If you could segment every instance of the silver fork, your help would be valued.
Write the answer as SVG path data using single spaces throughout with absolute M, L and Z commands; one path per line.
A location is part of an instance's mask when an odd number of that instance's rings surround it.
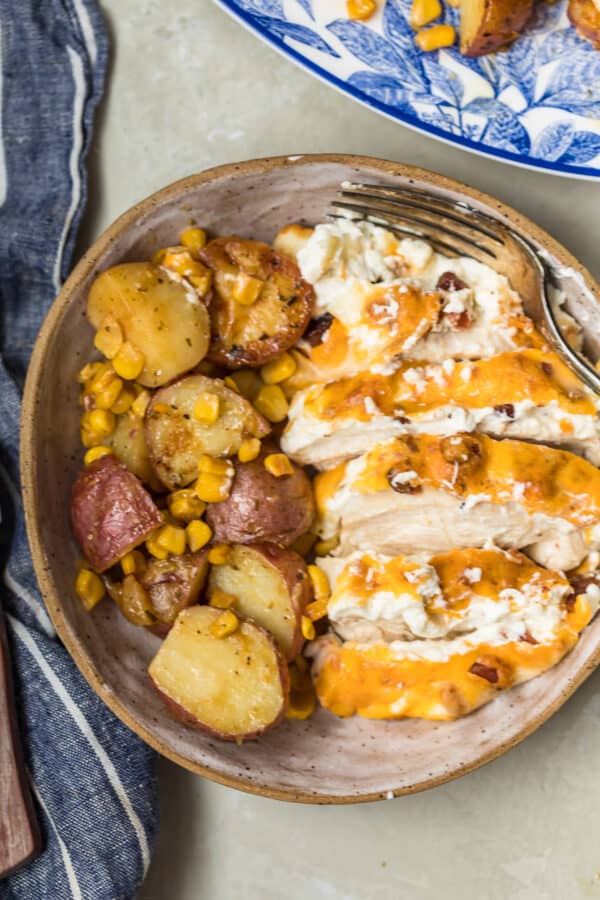
M 562 333 L 549 298 L 549 287 L 552 282 L 551 271 L 534 247 L 527 239 L 499 221 L 461 201 L 455 203 L 421 189 L 371 184 L 344 183 L 331 205 L 336 210 L 329 217 L 361 219 L 385 227 L 399 236 L 414 236 L 426 240 L 437 250 L 448 256 L 467 256 L 487 265 L 508 278 L 512 287 L 522 298 L 524 312 L 538 324 L 548 341 L 563 360 L 593 392 L 600 393 L 600 375 L 586 358 L 572 348 Z

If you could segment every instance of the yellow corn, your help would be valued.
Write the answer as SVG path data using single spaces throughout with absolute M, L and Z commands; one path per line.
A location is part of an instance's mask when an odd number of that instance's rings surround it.
M 306 605 L 305 612 L 306 616 L 312 621 L 317 621 L 323 618 L 327 615 L 327 597 L 322 597 Z
M 314 626 L 312 620 L 307 616 L 302 616 L 301 621 L 301 627 L 302 633 L 305 639 L 309 641 L 314 639 L 316 634 Z
M 168 550 L 157 541 L 155 535 L 154 535 L 145 541 L 145 546 L 148 552 L 154 557 L 161 560 L 167 559 L 169 555 Z
M 210 629 L 211 633 L 216 637 L 222 639 L 234 633 L 237 629 L 239 625 L 239 620 L 235 614 L 229 609 L 227 609 L 211 624 Z
M 199 472 L 222 477 L 232 477 L 234 472 L 233 464 L 229 460 L 216 458 L 205 454 L 200 456 L 198 463 L 198 468 Z
M 207 268 L 205 268 L 204 272 L 188 276 L 188 280 L 196 289 L 199 294 L 203 297 L 208 293 L 212 285 L 213 278 L 213 274 L 211 270 Z
M 189 227 L 180 233 L 180 241 L 193 255 L 197 255 L 203 248 L 206 244 L 207 240 L 207 236 L 205 231 L 198 227 Z
M 86 568 L 82 568 L 79 572 L 76 579 L 75 588 L 76 592 L 86 611 L 91 611 L 103 597 L 105 593 L 104 585 L 98 575 Z
M 112 370 L 102 375 L 100 378 L 95 379 L 90 388 L 94 398 L 94 403 L 97 409 L 111 410 L 113 406 L 119 399 L 123 386 L 123 382 Z
M 218 475 L 203 472 L 199 476 L 194 485 L 194 490 L 199 499 L 207 503 L 218 503 L 228 498 L 230 491 L 232 478 L 230 476 Z
M 208 543 L 212 537 L 212 530 L 206 523 L 200 520 L 193 520 L 186 526 L 186 535 L 189 548 L 192 552 L 196 552 Z
M 209 551 L 208 556 L 209 563 L 216 565 L 221 565 L 228 561 L 227 560 L 229 555 L 229 545 L 222 543 L 214 545 Z
M 142 574 L 146 567 L 146 562 L 145 558 L 141 552 L 137 550 L 133 550 L 124 555 L 120 561 L 121 568 L 125 576 L 130 574 L 137 575 Z
M 160 248 L 152 257 L 152 263 L 158 266 L 162 265 L 164 260 L 167 253 L 167 248 Z
M 265 282 L 260 279 L 239 271 L 232 289 L 232 295 L 234 300 L 239 304 L 245 306 L 250 306 L 256 302 L 261 292 Z
M 219 417 L 220 407 L 220 399 L 217 394 L 209 392 L 203 392 L 199 396 L 194 405 L 193 412 L 193 416 L 200 424 L 207 425 L 211 425 L 215 423 Z
M 313 713 L 316 706 L 316 696 L 314 690 L 308 690 L 304 691 L 294 691 L 290 698 L 289 704 L 285 713 L 285 718 L 296 720 L 305 720 Z
M 376 0 L 347 0 L 346 4 L 347 14 L 349 18 L 356 20 L 367 20 L 374 14 L 377 8 Z
M 252 402 L 262 387 L 262 382 L 260 377 L 256 370 L 247 368 L 242 368 L 233 373 L 230 377 L 236 384 L 241 395 Z
M 186 534 L 185 529 L 171 524 L 167 524 L 160 529 L 155 538 L 157 544 L 165 549 L 172 555 L 180 555 L 184 553 L 186 548 Z
M 336 536 L 330 539 L 322 541 L 318 541 L 315 545 L 315 552 L 317 556 L 323 557 L 328 555 L 338 546 L 340 537 Z
M 243 463 L 249 462 L 257 458 L 261 450 L 261 443 L 259 439 L 255 438 L 250 438 L 242 441 L 238 451 L 238 460 Z
M 101 445 L 90 448 L 84 455 L 84 463 L 86 466 L 103 457 L 112 453 L 111 448 Z
M 216 588 L 212 593 L 209 600 L 209 606 L 223 609 L 227 609 L 234 605 L 237 600 L 236 596 Z
M 145 364 L 145 358 L 143 353 L 134 345 L 130 341 L 125 341 L 112 361 L 115 370 L 119 376 L 126 380 L 135 380 L 141 373 Z
M 132 404 L 131 408 L 136 416 L 143 417 L 151 398 L 150 392 L 144 390 L 136 397 Z
M 262 366 L 261 371 L 261 377 L 266 384 L 277 384 L 287 379 L 293 375 L 297 367 L 296 361 L 292 355 L 286 352 L 276 359 Z
M 326 574 L 321 568 L 315 565 L 308 565 L 308 572 L 312 583 L 315 599 L 322 599 L 328 597 L 330 594 L 330 585 Z
M 440 24 L 419 32 L 415 37 L 415 41 L 418 47 L 425 52 L 430 52 L 444 47 L 453 46 L 456 36 L 455 29 L 450 25 Z
M 167 499 L 169 511 L 174 518 L 185 522 L 189 522 L 202 516 L 206 508 L 206 503 L 199 499 L 193 490 L 189 489 L 183 489 L 170 494 Z
M 78 381 L 84 384 L 91 381 L 102 371 L 109 369 L 110 367 L 107 363 L 96 361 L 97 362 L 88 363 L 78 372 Z
M 417 30 L 439 17 L 442 13 L 442 8 L 439 0 L 413 0 L 410 15 L 410 24 L 413 29 Z
M 264 385 L 258 392 L 254 400 L 254 404 L 257 410 L 271 422 L 275 423 L 283 421 L 287 415 L 288 411 L 288 403 L 280 385 Z
M 268 472 L 275 477 L 279 477 L 292 475 L 294 471 L 292 464 L 287 456 L 282 453 L 275 453 L 266 456 L 263 463 Z
M 240 392 L 237 384 L 231 376 L 227 376 L 223 379 L 223 383 L 231 390 L 239 394 Z
M 108 410 L 94 409 L 85 412 L 82 417 L 81 422 L 81 439 L 84 447 L 88 448 L 99 444 L 113 433 L 116 422 L 114 414 Z
M 306 556 L 310 553 L 315 543 L 316 537 L 312 532 L 307 532 L 297 538 L 292 545 L 292 549 L 300 555 L 302 556 Z
M 136 398 L 134 392 L 129 388 L 123 388 L 120 392 L 117 399 L 110 408 L 113 413 L 117 415 L 121 415 L 128 412 Z
M 104 318 L 99 327 L 94 338 L 94 346 L 108 359 L 113 359 L 121 347 L 124 339 L 122 329 L 118 321 L 111 314 Z

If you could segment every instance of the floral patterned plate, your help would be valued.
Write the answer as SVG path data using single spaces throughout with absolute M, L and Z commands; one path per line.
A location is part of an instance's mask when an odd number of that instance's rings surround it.
M 529 27 L 508 51 L 477 59 L 462 58 L 456 47 L 424 54 L 414 45 L 414 34 L 408 23 L 411 0 L 380 0 L 378 13 L 367 24 L 346 18 L 344 0 L 217 0 L 220 6 L 277 49 L 314 74 L 364 104 L 415 129 L 464 148 L 508 162 L 557 174 L 591 178 L 600 178 L 600 52 L 578 36 L 567 20 L 566 0 L 551 4 L 539 2 Z M 443 21 L 458 25 L 458 10 L 446 6 Z

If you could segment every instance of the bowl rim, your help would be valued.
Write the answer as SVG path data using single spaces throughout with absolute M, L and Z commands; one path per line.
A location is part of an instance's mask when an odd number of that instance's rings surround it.
M 369 802 L 414 793 L 449 782 L 494 760 L 532 734 L 558 710 L 600 663 L 600 643 L 573 679 L 568 680 L 556 699 L 525 723 L 517 733 L 484 752 L 475 760 L 459 766 L 455 769 L 391 791 L 341 795 L 324 793 L 318 795 L 291 788 L 277 788 L 251 781 L 243 776 L 224 775 L 205 765 L 191 761 L 168 745 L 135 719 L 115 693 L 106 686 L 99 672 L 88 658 L 76 632 L 69 624 L 62 610 L 62 602 L 54 588 L 43 540 L 44 525 L 35 496 L 34 486 L 37 480 L 37 460 L 35 452 L 36 410 L 47 348 L 75 292 L 96 266 L 97 261 L 121 233 L 156 206 L 203 184 L 240 175 L 263 174 L 281 167 L 293 169 L 316 164 L 335 164 L 376 169 L 384 175 L 395 175 L 414 181 L 424 181 L 442 189 L 457 192 L 474 201 L 485 204 L 496 213 L 509 219 L 513 227 L 529 236 L 565 266 L 580 274 L 588 289 L 600 305 L 600 288 L 586 268 L 565 248 L 542 228 L 514 209 L 493 197 L 446 176 L 424 169 L 375 157 L 347 154 L 304 154 L 268 157 L 217 166 L 175 181 L 135 204 L 117 218 L 99 237 L 76 265 L 51 305 L 37 337 L 30 361 L 24 389 L 20 430 L 20 471 L 25 519 L 35 573 L 46 607 L 56 631 L 81 673 L 95 692 L 120 720 L 158 753 L 186 769 L 223 785 L 272 799 L 321 805 Z

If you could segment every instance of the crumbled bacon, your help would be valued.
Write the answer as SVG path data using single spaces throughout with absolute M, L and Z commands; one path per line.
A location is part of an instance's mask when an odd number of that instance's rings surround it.
M 308 327 L 303 337 L 313 348 L 318 346 L 323 343 L 324 337 L 333 322 L 333 317 L 331 313 L 326 312 L 316 318 L 314 318 L 309 322 Z
M 469 670 L 472 674 L 476 675 L 484 679 L 493 684 L 498 683 L 498 670 L 495 668 L 476 661 L 472 665 Z
M 494 406 L 494 410 L 499 414 L 505 414 L 509 419 L 514 419 L 515 415 L 515 411 L 513 403 L 505 403 Z
M 450 271 L 442 273 L 439 278 L 436 286 L 438 290 L 446 292 L 454 292 L 464 290 L 468 288 L 468 285 L 454 273 Z

